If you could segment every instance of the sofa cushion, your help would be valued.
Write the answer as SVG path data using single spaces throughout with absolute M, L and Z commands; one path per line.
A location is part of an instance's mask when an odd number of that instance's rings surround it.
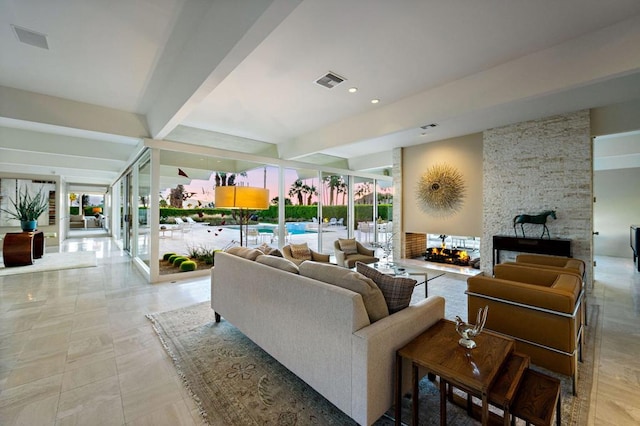
M 417 282 L 416 280 L 404 277 L 395 277 L 381 272 L 360 262 L 356 262 L 356 267 L 358 272 L 373 280 L 382 292 L 384 297 L 390 314 L 397 312 L 409 306 L 414 288 Z
M 306 242 L 301 244 L 290 244 L 291 255 L 294 259 L 305 260 L 312 260 L 312 254 Z
M 298 266 L 289 260 L 284 258 L 270 255 L 260 255 L 256 258 L 256 262 L 260 263 L 288 272 L 299 274 Z
M 339 238 L 338 241 L 339 246 L 341 251 L 342 251 L 346 254 L 357 254 L 358 252 L 356 241 L 355 239 L 343 239 Z
M 389 312 L 382 292 L 372 280 L 357 272 L 336 265 L 316 262 L 303 262 L 299 267 L 300 274 L 307 277 L 330 284 L 345 288 L 361 294 L 363 301 L 371 323 L 388 316 Z
M 268 255 L 280 257 L 284 257 L 283 256 L 279 249 L 272 247 L 265 243 L 264 243 L 257 247 L 257 250 L 260 250 L 263 254 Z
M 234 246 L 226 250 L 227 253 L 231 254 L 250 260 L 255 260 L 258 256 L 264 254 L 260 250 L 248 248 L 249 247 Z

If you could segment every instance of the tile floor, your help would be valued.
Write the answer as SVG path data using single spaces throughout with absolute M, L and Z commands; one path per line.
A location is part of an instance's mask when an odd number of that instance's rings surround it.
M 199 414 L 145 317 L 146 313 L 174 309 L 209 299 L 209 281 L 205 278 L 152 285 L 145 282 L 131 264 L 128 257 L 108 238 L 69 239 L 59 248 L 63 251 L 95 250 L 98 256 L 98 267 L 0 277 L 0 425 L 201 425 Z M 640 362 L 636 356 L 640 351 L 640 337 L 637 326 L 640 309 L 640 273 L 635 271 L 630 259 L 598 258 L 597 279 L 591 300 L 603 306 L 603 328 L 596 352 L 596 370 L 589 424 L 640 424 Z

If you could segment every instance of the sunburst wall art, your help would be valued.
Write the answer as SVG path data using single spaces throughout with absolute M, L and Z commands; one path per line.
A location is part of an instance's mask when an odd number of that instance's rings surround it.
M 453 214 L 459 211 L 462 206 L 466 188 L 463 176 L 456 168 L 447 164 L 436 164 L 428 169 L 419 179 L 417 189 L 417 196 L 420 206 L 424 211 L 433 215 L 441 216 L 445 216 Z

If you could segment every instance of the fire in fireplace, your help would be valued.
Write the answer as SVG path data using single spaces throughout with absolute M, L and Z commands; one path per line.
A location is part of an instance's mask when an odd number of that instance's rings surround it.
M 461 266 L 468 266 L 469 264 L 470 258 L 468 254 L 465 250 L 452 249 L 448 249 L 444 247 L 430 247 L 424 254 L 425 260 L 434 262 L 443 263 Z

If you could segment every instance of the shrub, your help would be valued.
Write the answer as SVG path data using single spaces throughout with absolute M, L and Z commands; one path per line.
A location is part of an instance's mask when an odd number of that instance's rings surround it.
M 187 257 L 183 256 L 179 256 L 175 258 L 172 263 L 175 266 L 179 266 L 185 261 L 189 260 Z
M 178 257 L 180 257 L 180 255 L 176 254 L 172 254 L 174 255 L 169 256 L 167 260 L 169 261 L 167 262 L 173 263 L 174 260 Z
M 198 247 L 187 245 L 187 256 L 190 258 L 199 258 L 200 256 L 201 249 Z
M 172 252 L 168 252 L 163 255 L 163 260 L 168 261 L 170 257 L 176 255 L 177 257 L 177 254 Z
M 197 269 L 197 266 L 195 262 L 190 260 L 185 260 L 179 265 L 180 269 L 180 271 L 184 272 L 187 271 L 193 271 Z

